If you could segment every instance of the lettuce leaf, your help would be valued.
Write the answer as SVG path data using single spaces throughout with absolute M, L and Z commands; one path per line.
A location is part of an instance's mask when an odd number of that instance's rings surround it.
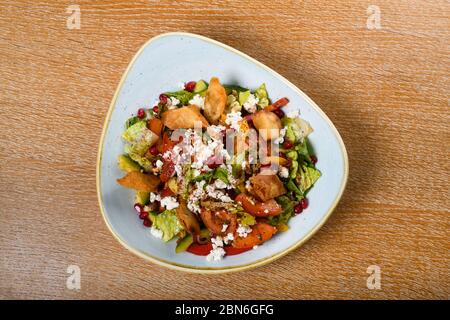
M 188 105 L 190 100 L 193 98 L 196 93 L 187 91 L 185 90 L 178 90 L 180 91 L 173 92 L 169 92 L 163 93 L 169 97 L 174 97 L 180 101 L 181 105 Z
M 308 122 L 300 118 L 293 118 L 285 117 L 281 119 L 282 125 L 286 127 L 286 133 L 285 137 L 286 139 L 296 143 L 303 142 L 306 137 L 313 131 L 312 127 L 310 126 Z
M 276 200 L 282 207 L 284 211 L 280 214 L 281 215 L 268 217 L 267 219 L 269 223 L 275 226 L 282 224 L 287 224 L 291 217 L 293 216 L 294 212 L 295 201 L 294 201 L 284 194 L 283 196 L 277 197 Z
M 259 100 L 258 105 L 262 108 L 264 108 L 269 105 L 268 93 L 267 92 L 265 84 L 264 83 L 255 91 L 255 95 Z
M 125 151 L 127 152 L 131 159 L 137 162 L 146 170 L 151 169 L 151 161 L 144 157 L 144 156 L 148 149 L 155 143 L 158 138 L 157 135 L 147 128 L 145 121 L 140 121 L 130 126 L 123 134 L 122 137 L 125 141 L 131 143 L 125 146 Z
M 319 170 L 315 168 L 304 165 L 299 168 L 298 173 L 297 171 L 296 181 L 298 188 L 303 194 L 311 188 L 316 181 L 320 178 L 321 174 Z
M 173 238 L 183 230 L 183 228 L 177 217 L 176 212 L 173 208 L 172 210 L 166 210 L 158 215 L 153 213 L 149 215 L 154 227 L 162 231 L 163 235 L 162 239 L 167 242 Z

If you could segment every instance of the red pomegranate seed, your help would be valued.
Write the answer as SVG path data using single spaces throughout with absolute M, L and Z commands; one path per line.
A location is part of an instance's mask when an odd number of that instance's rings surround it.
M 142 119 L 143 118 L 145 117 L 145 112 L 144 108 L 139 108 L 141 109 L 138 109 L 137 113 L 137 117 Z
M 206 162 L 207 166 L 211 169 L 214 169 L 220 166 L 221 162 L 222 161 L 219 161 L 218 157 L 214 156 L 212 156 L 208 158 Z
M 281 109 L 277 109 L 273 111 L 280 119 L 284 117 L 285 115 L 285 114 Z
M 154 113 L 158 113 L 159 109 L 158 106 L 154 106 L 152 109 Z
M 311 158 L 311 162 L 314 164 L 316 164 L 318 160 L 316 156 L 315 155 L 311 155 L 310 158 Z
M 297 204 L 294 208 L 294 212 L 296 215 L 302 213 L 303 209 L 302 205 L 301 204 L 300 202 L 299 204 Z
M 152 223 L 149 219 L 144 219 L 143 221 L 143 225 L 146 227 L 151 227 Z
M 146 219 L 147 219 L 148 215 L 149 215 L 148 212 L 143 211 L 143 212 L 140 213 L 139 218 L 143 220 Z
M 185 86 L 185 90 L 190 92 L 194 92 L 193 91 L 196 85 L 196 82 L 194 81 L 190 81 L 186 83 Z
M 152 146 L 149 150 L 150 153 L 154 156 L 155 156 L 159 153 L 158 150 L 156 146 Z
M 283 148 L 287 149 L 291 149 L 293 147 L 293 143 L 291 141 L 287 140 L 285 142 L 284 140 L 283 147 Z
M 168 97 L 164 94 L 160 94 L 159 99 L 161 104 L 166 104 L 168 101 Z
M 303 198 L 300 202 L 301 205 L 303 209 L 306 209 L 307 208 L 309 203 L 308 202 L 307 198 Z
M 137 203 L 135 204 L 134 205 L 134 209 L 135 209 L 137 213 L 141 213 L 143 210 L 143 206 L 141 204 Z

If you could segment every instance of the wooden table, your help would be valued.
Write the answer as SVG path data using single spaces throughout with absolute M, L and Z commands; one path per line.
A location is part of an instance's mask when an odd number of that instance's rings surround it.
M 449 181 L 450 161 L 449 75 L 450 5 L 448 1 L 282 1 L 176 1 L 172 0 L 122 1 L 32 1 L 2 0 L 0 19 L 0 129 L 0 298 L 67 298 L 71 299 L 124 298 L 270 299 L 353 298 L 433 298 L 448 299 L 450 291 L 449 262 Z M 151 37 L 167 31 L 187 31 L 204 35 L 233 46 L 275 69 L 307 93 L 330 117 L 342 135 L 349 153 L 350 171 L 348 186 L 341 202 L 329 221 L 307 244 L 281 259 L 264 267 L 243 273 L 209 276 L 181 273 L 150 264 L 128 252 L 110 234 L 101 217 L 96 197 L 95 166 L 98 144 L 105 115 L 121 76 L 136 50 Z M 81 270 L 81 290 L 69 290 L 66 286 L 68 265 L 78 265 Z M 81 11 L 80 29 L 67 29 L 67 6 L 78 4 Z M 369 290 L 366 284 L 370 264 L 381 268 L 381 290 Z M 380 10 L 381 30 L 366 20 L 377 11 L 369 4 L 376 4 Z

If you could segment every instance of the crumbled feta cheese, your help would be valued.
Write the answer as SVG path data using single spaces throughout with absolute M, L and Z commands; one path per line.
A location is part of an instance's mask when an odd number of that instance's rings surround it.
M 298 109 L 291 111 L 287 113 L 286 114 L 287 117 L 292 118 L 298 118 L 300 115 L 300 110 Z
M 252 232 L 252 229 L 248 226 L 246 226 L 239 224 L 239 226 L 237 230 L 238 235 L 242 238 L 246 238 L 248 234 Z
M 223 224 L 221 232 L 223 233 L 227 230 L 228 226 L 228 224 Z
M 234 235 L 232 233 L 228 233 L 226 237 L 223 238 L 223 242 L 226 244 L 227 244 L 232 241 L 234 240 Z
M 155 164 L 156 166 L 156 168 L 161 169 L 163 165 L 163 162 L 162 161 L 158 159 Z
M 152 192 L 151 191 L 149 201 L 152 203 L 156 201 L 161 201 L 161 198 L 159 194 L 156 194 Z
M 233 200 L 221 190 L 216 190 L 215 185 L 216 184 L 211 184 L 206 187 L 207 196 L 214 199 L 220 200 L 223 202 L 232 202 Z
M 274 140 L 273 142 L 276 144 L 280 144 L 284 142 L 284 138 L 286 133 L 287 128 L 285 127 L 281 129 L 280 128 L 280 133 L 279 137 Z
M 241 113 L 242 112 L 231 112 L 227 114 L 225 122 L 226 124 L 230 125 L 230 127 L 238 132 L 240 131 L 240 121 L 242 120 Z
M 250 94 L 247 100 L 243 105 L 244 109 L 249 112 L 251 113 L 255 113 L 257 110 L 256 104 L 260 101 L 259 100 L 255 95 L 251 94 Z
M 204 108 L 204 104 L 205 98 L 201 96 L 198 94 L 196 94 L 189 102 L 189 104 L 197 105 L 200 109 L 202 109 Z
M 206 256 L 207 261 L 216 261 L 221 260 L 226 253 L 224 249 L 223 248 L 223 244 L 224 246 L 223 240 L 221 236 L 217 236 L 216 238 L 211 238 L 212 245 L 213 249 L 210 252 L 207 257 Z
M 258 245 L 254 245 L 253 247 L 253 251 L 254 250 L 258 248 Z
M 250 180 L 246 180 L 245 185 L 245 189 L 248 191 L 250 191 L 252 188 Z
M 268 214 L 269 212 L 268 208 L 267 210 L 266 208 L 264 211 L 265 214 Z
M 170 104 L 173 106 L 177 106 L 180 102 L 180 100 L 175 97 L 170 97 Z
M 215 180 L 215 184 L 214 182 L 216 188 L 219 189 L 223 189 L 227 188 L 227 184 L 221 180 L 219 179 Z
M 170 197 L 165 197 L 161 199 L 161 206 L 165 207 L 167 211 L 168 210 L 169 210 L 177 208 L 179 205 L 175 197 L 169 196 Z
M 150 230 L 150 232 L 155 238 L 162 239 L 163 233 L 162 231 L 158 229 L 153 226 L 152 226 Z
M 285 167 L 281 166 L 279 172 L 279 176 L 283 178 L 288 178 L 289 174 L 289 170 Z
M 224 249 L 220 247 L 217 248 L 213 249 L 212 249 L 208 255 L 207 254 L 207 258 L 206 256 L 207 261 L 219 261 L 224 257 L 226 253 Z

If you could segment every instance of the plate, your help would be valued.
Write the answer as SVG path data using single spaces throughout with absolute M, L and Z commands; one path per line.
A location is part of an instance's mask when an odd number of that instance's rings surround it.
M 263 265 L 279 258 L 303 244 L 324 224 L 336 206 L 345 188 L 348 175 L 348 159 L 344 144 L 336 128 L 326 115 L 308 96 L 286 79 L 271 69 L 245 54 L 217 41 L 194 34 L 177 32 L 163 34 L 150 39 L 135 55 L 121 79 L 108 111 L 100 140 L 97 163 L 97 190 L 101 213 L 106 224 L 113 235 L 123 246 L 138 256 L 157 264 L 179 270 L 204 273 L 220 273 L 244 270 Z M 301 116 L 309 122 L 315 131 L 308 137 L 318 158 L 317 168 L 322 172 L 322 176 L 308 194 L 309 206 L 302 214 L 290 219 L 290 230 L 279 234 L 256 249 L 218 261 L 209 262 L 202 256 L 198 256 L 188 253 L 175 254 L 175 241 L 165 243 L 151 235 L 149 229 L 143 226 L 133 209 L 133 192 L 118 185 L 116 179 L 123 176 L 117 165 L 117 156 L 123 153 L 124 143 L 121 138 L 125 122 L 139 107 L 151 107 L 161 92 L 179 90 L 179 84 L 187 81 L 203 79 L 209 80 L 213 76 L 217 76 L 224 84 L 236 84 L 255 89 L 264 82 L 272 101 L 282 97 L 288 97 L 291 103 L 283 109 L 287 112 L 299 110 Z

